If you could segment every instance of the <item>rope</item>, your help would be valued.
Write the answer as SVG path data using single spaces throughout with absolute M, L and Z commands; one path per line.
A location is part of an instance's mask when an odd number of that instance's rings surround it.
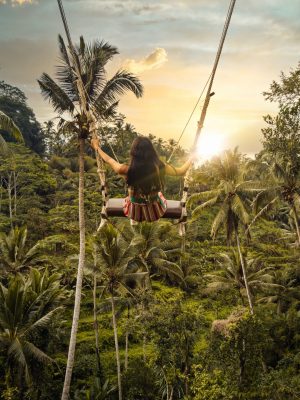
M 196 146 L 203 127 L 207 111 L 210 101 L 210 99 L 213 94 L 211 91 L 217 69 L 228 30 L 233 12 L 236 0 L 231 0 L 227 14 L 221 37 L 217 53 L 215 59 L 210 79 L 210 82 L 208 86 L 205 99 L 197 129 L 194 142 L 192 148 L 193 152 Z M 181 217 L 179 221 L 181 226 L 180 229 L 180 233 L 183 237 L 185 234 L 185 227 L 187 216 L 186 202 L 187 202 L 191 171 L 192 163 L 185 176 L 184 181 L 184 185 L 182 197 L 181 202 L 182 209 L 182 213 Z
M 78 64 L 75 49 L 73 45 L 67 20 L 62 2 L 62 0 L 57 0 L 64 27 L 73 61 L 73 65 L 76 75 L 76 83 L 78 91 L 80 108 L 86 116 L 89 123 L 90 123 L 92 135 L 93 138 L 99 138 L 97 124 L 97 120 L 95 116 L 91 111 L 89 106 L 87 102 L 88 94 L 85 89 L 81 76 L 80 68 Z M 101 219 L 100 228 L 107 220 L 107 216 L 106 207 L 108 199 L 105 170 L 104 163 L 97 151 L 95 151 L 97 166 L 97 170 L 99 177 L 101 185 L 102 202 Z M 91 107 L 93 108 L 93 104 L 91 103 Z
M 167 163 L 170 163 L 171 159 L 172 159 L 176 149 L 178 146 L 192 117 L 198 105 L 207 86 L 211 78 L 212 74 L 213 73 L 211 73 L 205 84 L 199 97 L 188 119 L 176 143 L 173 147 L 173 149 L 167 161 Z
M 167 162 L 169 163 L 171 160 L 178 145 L 181 140 L 184 133 L 196 109 L 208 84 L 210 81 L 214 79 L 214 75 L 216 71 L 217 70 L 213 68 L 213 69 L 208 79 L 205 84 L 199 97 L 187 121 L 179 137 L 179 138 L 174 146 L 171 154 Z M 234 6 L 234 3 L 232 9 L 230 4 L 230 6 L 228 10 L 222 32 L 219 46 L 218 51 L 218 53 L 220 49 L 222 52 L 222 48 L 226 37 L 226 35 L 230 21 Z M 216 57 L 214 66 L 216 63 L 217 57 Z M 210 93 L 210 90 L 207 92 Z M 220 48 L 221 45 L 221 49 Z

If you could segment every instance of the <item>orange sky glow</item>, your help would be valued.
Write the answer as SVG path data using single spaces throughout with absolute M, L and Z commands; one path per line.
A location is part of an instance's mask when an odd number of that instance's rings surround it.
M 132 124 L 141 135 L 150 133 L 164 138 L 177 140 L 189 116 L 210 73 L 230 0 L 172 0 L 122 0 L 63 0 L 74 40 L 83 34 L 86 40 L 103 39 L 118 47 L 120 54 L 109 66 L 109 75 L 119 68 L 126 68 L 139 76 L 145 88 L 143 99 L 135 99 L 133 95 L 127 95 L 120 101 L 120 112 L 126 116 L 126 121 Z M 288 72 L 299 63 L 300 9 L 298 0 L 266 0 L 262 2 L 255 0 L 237 0 L 234 12 L 213 89 L 216 94 L 212 97 L 200 144 L 208 153 L 238 146 L 242 152 L 252 155 L 261 150 L 261 130 L 264 126 L 263 115 L 276 112 L 276 104 L 267 103 L 262 95 L 274 79 L 278 80 L 280 71 Z M 36 80 L 43 72 L 54 73 L 58 58 L 57 35 L 63 31 L 56 2 L 52 0 L 0 0 L 0 79 L 22 88 L 41 123 L 55 116 L 50 105 L 42 99 Z M 192 144 L 200 111 L 198 107 L 180 143 L 188 149 Z

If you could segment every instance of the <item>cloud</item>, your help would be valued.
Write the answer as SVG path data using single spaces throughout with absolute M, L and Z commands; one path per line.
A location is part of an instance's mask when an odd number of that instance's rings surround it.
M 162 48 L 156 48 L 153 52 L 146 57 L 142 59 L 139 61 L 137 61 L 133 59 L 127 59 L 124 63 L 123 67 L 128 70 L 134 73 L 142 73 L 142 72 L 160 68 L 160 67 L 168 61 L 167 54 L 166 50 Z
M 3 4 L 11 4 L 13 6 L 27 4 L 33 4 L 38 2 L 35 0 L 0 0 L 0 5 Z

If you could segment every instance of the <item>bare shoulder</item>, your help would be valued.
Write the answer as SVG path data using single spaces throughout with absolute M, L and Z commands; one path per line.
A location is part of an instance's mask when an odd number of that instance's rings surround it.
M 122 175 L 127 175 L 129 167 L 127 164 L 120 164 L 118 171 L 119 174 Z

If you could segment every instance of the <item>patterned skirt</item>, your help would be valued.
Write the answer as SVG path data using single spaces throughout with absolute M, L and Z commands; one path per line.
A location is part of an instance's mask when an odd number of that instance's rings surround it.
M 138 222 L 146 221 L 149 222 L 153 222 L 161 218 L 164 214 L 167 208 L 167 201 L 160 191 L 157 196 L 157 199 L 153 201 L 148 203 L 142 202 L 135 202 L 133 198 L 128 196 L 125 200 L 123 208 L 125 216 L 126 216 L 132 220 Z

